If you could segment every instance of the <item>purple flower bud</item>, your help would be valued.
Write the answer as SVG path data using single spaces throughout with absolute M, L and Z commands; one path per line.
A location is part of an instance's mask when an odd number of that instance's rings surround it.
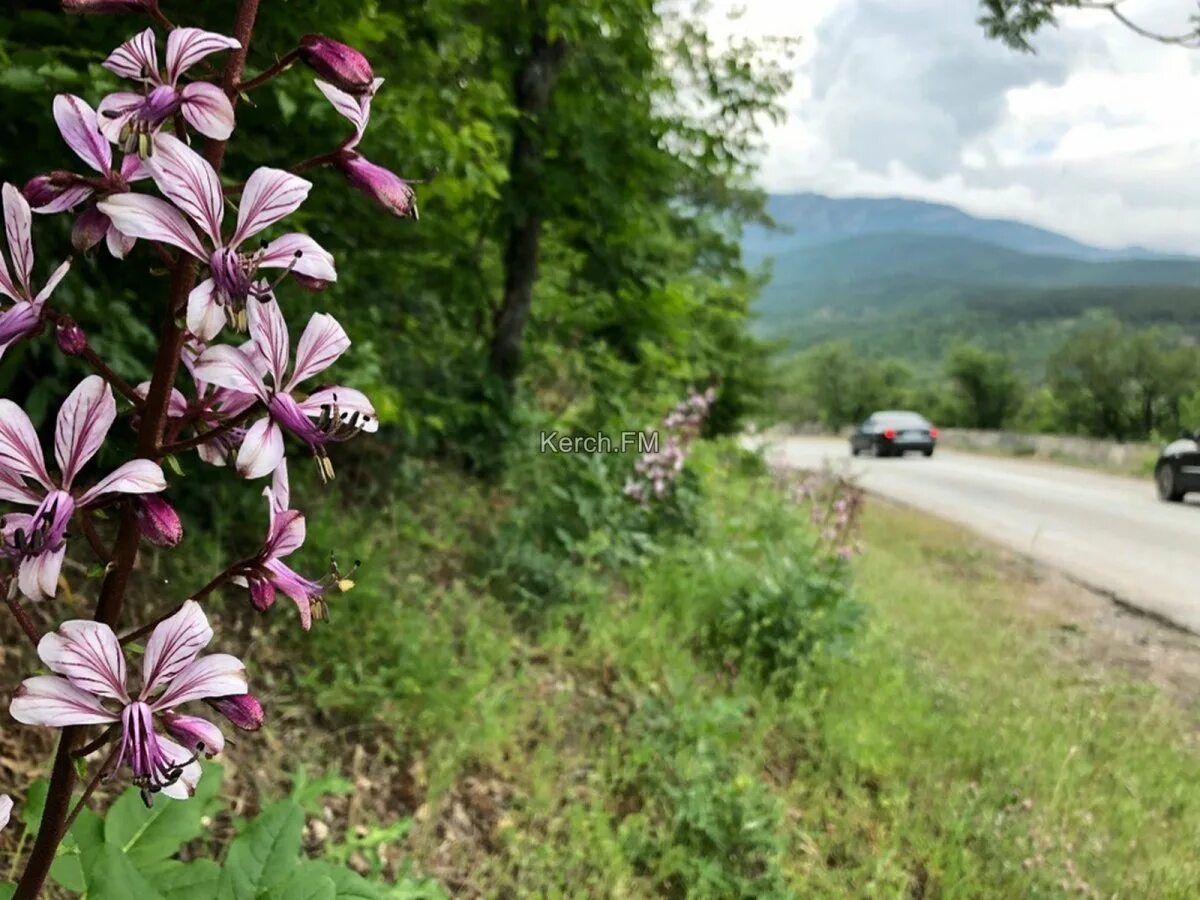
M 276 589 L 266 578 L 255 577 L 250 579 L 249 585 L 251 602 L 258 611 L 265 611 L 273 605 L 276 599 Z
M 72 356 L 80 354 L 87 346 L 87 339 L 85 333 L 75 321 L 69 316 L 63 316 L 59 321 L 56 329 L 55 336 L 58 347 L 65 354 Z
M 71 240 L 76 250 L 83 252 L 91 249 L 104 239 L 110 225 L 110 220 L 94 206 L 88 206 L 77 218 L 72 229 Z
M 165 711 L 162 715 L 163 722 L 168 732 L 186 748 L 191 751 L 202 752 L 210 758 L 224 750 L 225 739 L 219 728 L 203 718 L 177 714 L 172 711 Z
M 355 95 L 369 94 L 373 88 L 374 75 L 371 65 L 364 55 L 350 46 L 318 34 L 308 34 L 301 39 L 298 54 L 301 61 L 315 72 L 324 80 L 343 91 Z
M 45 175 L 36 176 L 28 181 L 22 189 L 22 194 L 32 207 L 36 209 L 48 205 L 63 195 L 69 188 L 69 173 L 53 172 Z
M 137 519 L 142 535 L 154 545 L 162 547 L 174 547 L 181 541 L 183 534 L 182 524 L 177 513 L 171 505 L 157 495 L 149 494 L 138 497 L 135 502 Z
M 157 8 L 157 0 L 63 0 L 62 5 L 65 12 L 80 14 L 122 14 L 144 12 L 148 12 Z
M 342 153 L 336 163 L 352 186 L 396 216 L 418 218 L 415 193 L 409 183 L 385 168 L 372 163 L 356 153 Z
M 205 700 L 209 705 L 224 716 L 237 728 L 247 731 L 255 731 L 261 728 L 265 719 L 265 715 L 262 705 L 253 694 L 240 694 Z

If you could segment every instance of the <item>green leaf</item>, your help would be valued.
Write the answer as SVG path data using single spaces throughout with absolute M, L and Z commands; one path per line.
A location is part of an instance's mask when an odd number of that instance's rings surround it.
M 338 896 L 336 886 L 333 880 L 318 872 L 308 865 L 300 865 L 285 882 L 278 885 L 266 895 L 271 900 L 334 900 Z
M 301 846 L 301 835 L 304 818 L 303 810 L 292 801 L 283 801 L 266 808 L 230 846 L 223 869 L 218 897 L 222 900 L 252 900 L 281 882 L 296 868 Z
M 159 796 L 153 806 L 147 810 L 137 790 L 126 791 L 113 805 L 105 818 L 104 831 L 105 841 L 118 847 L 142 870 L 151 864 L 172 857 L 185 844 L 203 833 L 202 819 L 220 788 L 223 771 L 218 764 L 206 764 L 194 796 L 187 800 L 175 800 Z
M 179 477 L 185 477 L 185 474 L 181 464 L 178 459 L 173 453 L 165 457 L 165 461 L 172 472 Z
M 84 869 L 87 882 L 87 892 L 89 900 L 162 900 L 162 895 L 139 873 L 129 857 L 113 844 L 105 843 L 102 849 L 89 857 L 86 853 L 84 859 Z
M 165 900 L 209 900 L 216 897 L 221 878 L 221 867 L 212 859 L 198 859 L 185 864 L 176 862 L 155 876 L 154 881 Z
M 43 813 L 48 792 L 48 779 L 40 778 L 31 783 L 28 789 L 26 799 L 19 817 L 31 836 L 36 835 Z
M 5 881 L 6 882 L 0 882 L 0 900 L 10 900 L 14 893 L 16 887 L 13 883 Z
M 350 869 L 336 864 L 320 861 L 311 861 L 304 864 L 304 871 L 330 879 L 335 887 L 337 900 L 381 900 L 389 895 L 384 886 L 369 881 Z

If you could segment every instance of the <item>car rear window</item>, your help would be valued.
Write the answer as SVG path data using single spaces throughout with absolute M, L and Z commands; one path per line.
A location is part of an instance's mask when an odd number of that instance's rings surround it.
M 877 423 L 888 426 L 903 428 L 926 428 L 930 425 L 922 416 L 910 413 L 897 413 L 893 414 L 877 414 L 874 418 Z

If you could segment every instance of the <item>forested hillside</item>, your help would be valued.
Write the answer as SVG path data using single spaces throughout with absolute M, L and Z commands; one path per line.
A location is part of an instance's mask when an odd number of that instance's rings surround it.
M 1039 368 L 1054 342 L 1088 312 L 1107 311 L 1128 324 L 1169 326 L 1188 334 L 1200 334 L 1200 260 L 1155 255 L 1142 249 L 1102 250 L 1020 223 L 976 219 L 952 208 L 899 200 L 835 199 L 806 195 L 772 197 L 767 207 L 780 227 L 776 233 L 754 228 L 746 237 L 747 256 L 767 262 L 771 277 L 757 305 L 759 334 L 798 348 L 835 338 L 847 338 L 860 351 L 900 355 L 917 363 L 940 356 L 955 338 L 978 340 L 1015 354 L 1027 370 Z

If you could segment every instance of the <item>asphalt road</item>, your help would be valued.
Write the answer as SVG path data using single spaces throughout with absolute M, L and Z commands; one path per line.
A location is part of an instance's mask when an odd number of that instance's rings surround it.
M 1140 480 L 1051 464 L 938 450 L 932 459 L 913 454 L 902 458 L 850 458 L 847 441 L 801 437 L 776 439 L 768 445 L 768 458 L 780 464 L 809 469 L 819 469 L 825 462 L 850 473 L 867 491 L 961 523 L 977 533 L 1061 571 L 1080 582 L 1191 631 L 1200 633 L 1200 494 L 1189 505 L 1158 502 L 1151 478 Z

